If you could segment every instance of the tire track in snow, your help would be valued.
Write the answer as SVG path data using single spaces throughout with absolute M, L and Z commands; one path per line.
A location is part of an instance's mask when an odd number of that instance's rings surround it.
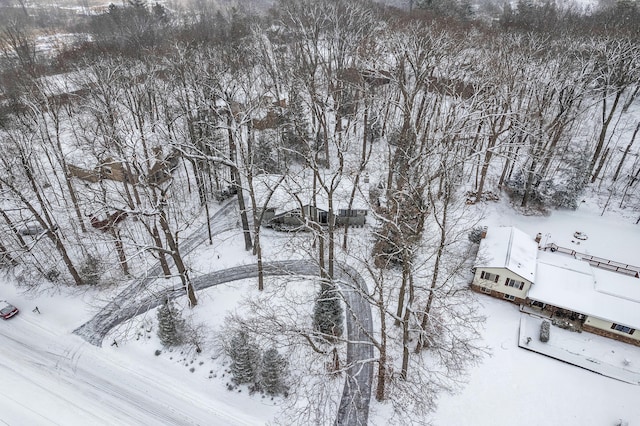
M 241 425 L 252 424 L 249 420 L 222 411 L 201 395 L 192 391 L 182 384 L 168 378 L 146 375 L 145 366 L 132 368 L 105 356 L 96 348 L 74 338 L 61 344 L 58 336 L 34 332 L 31 339 L 25 337 L 32 327 L 25 323 L 25 327 L 1 332 L 3 342 L 0 353 L 0 367 L 4 370 L 1 378 L 17 377 L 19 387 L 33 389 L 57 408 L 50 415 L 61 417 L 73 415 L 74 422 L 64 418 L 61 424 L 76 424 L 179 425 L 208 425 L 212 424 Z M 46 404 L 42 406 L 27 407 L 32 417 L 47 417 Z M 6 402 L 13 391 L 2 386 L 0 392 Z M 28 424 L 21 420 L 12 424 Z M 1 418 L 4 410 L 0 410 Z

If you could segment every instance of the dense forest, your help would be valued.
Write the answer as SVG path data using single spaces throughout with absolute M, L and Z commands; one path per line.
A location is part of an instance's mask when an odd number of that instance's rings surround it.
M 429 412 L 438 393 L 424 389 L 425 380 L 434 383 L 434 389 L 449 389 L 456 370 L 476 357 L 474 324 L 480 321 L 459 285 L 465 278 L 474 247 L 468 237 L 478 220 L 468 209 L 505 196 L 521 213 L 545 215 L 550 209 L 575 209 L 587 191 L 606 200 L 603 208 L 625 209 L 640 217 L 639 179 L 640 11 L 637 2 L 622 0 L 589 11 L 524 0 L 498 7 L 461 1 L 410 1 L 405 10 L 362 0 L 280 0 L 258 12 L 200 2 L 176 4 L 130 0 L 127 4 L 78 8 L 33 7 L 22 1 L 0 3 L 0 142 L 4 154 L 0 161 L 0 266 L 32 289 L 44 282 L 62 286 L 110 286 L 142 275 L 150 262 L 159 261 L 164 275 L 178 277 L 192 307 L 199 302 L 179 242 L 192 226 L 208 220 L 221 203 L 235 202 L 246 250 L 254 254 L 258 265 L 275 254 L 262 251 L 261 239 L 268 199 L 264 193 L 265 176 L 280 176 L 267 185 L 270 194 L 289 177 L 304 178 L 328 203 L 328 220 L 298 209 L 304 223 L 302 249 L 321 266 L 322 295 L 333 293 L 336 262 L 358 262 L 370 282 L 369 302 L 379 314 L 380 332 L 370 338 L 377 351 L 376 398 L 383 401 L 391 392 L 413 397 L 394 400 L 401 412 Z M 334 218 L 348 213 L 358 195 L 369 200 L 368 238 L 348 225 L 338 226 Z M 437 375 L 428 361 L 411 370 L 424 351 L 440 361 Z M 330 346 L 342 338 L 335 325 L 322 332 Z M 347 181 L 353 190 L 345 198 L 338 188 Z M 397 358 L 389 357 L 391 341 L 397 341 Z

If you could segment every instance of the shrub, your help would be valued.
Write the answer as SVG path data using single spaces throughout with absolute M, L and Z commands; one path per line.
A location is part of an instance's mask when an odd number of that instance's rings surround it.
M 550 333 L 550 327 L 551 323 L 549 321 L 545 320 L 544 320 L 541 325 L 540 332 L 540 341 L 545 343 L 549 341 Z
M 186 331 L 185 323 L 181 316 L 180 312 L 173 304 L 171 300 L 166 299 L 164 304 L 157 310 L 158 326 L 158 330 L 157 332 L 161 342 L 165 346 L 176 346 L 184 343 Z
M 486 232 L 487 227 L 480 226 L 476 226 L 478 227 L 475 227 L 469 232 L 468 237 L 471 242 L 475 244 L 479 244 L 481 242 L 483 233 Z

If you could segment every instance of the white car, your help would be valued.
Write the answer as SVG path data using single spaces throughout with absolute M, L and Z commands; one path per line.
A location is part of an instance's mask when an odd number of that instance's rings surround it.
M 17 308 L 6 301 L 2 300 L 0 300 L 0 316 L 5 320 L 10 318 L 17 314 L 19 312 L 18 308 Z

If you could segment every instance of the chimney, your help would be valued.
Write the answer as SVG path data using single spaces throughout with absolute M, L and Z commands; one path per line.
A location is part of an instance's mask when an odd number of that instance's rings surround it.
M 482 229 L 481 236 L 482 239 L 486 238 L 487 232 L 488 227 L 486 226 L 485 225 Z

